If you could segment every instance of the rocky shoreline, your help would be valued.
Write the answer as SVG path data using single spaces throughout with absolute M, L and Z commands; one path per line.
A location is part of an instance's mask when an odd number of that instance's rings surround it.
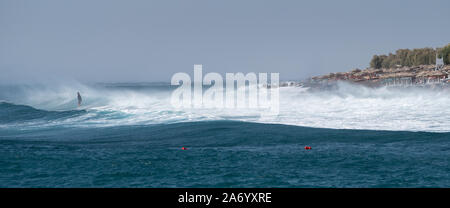
M 301 84 L 305 86 L 325 88 L 338 82 L 341 81 L 353 83 L 371 87 L 392 86 L 400 86 L 404 87 L 409 86 L 450 86 L 450 81 L 449 77 L 450 71 L 450 65 L 446 65 L 437 70 L 435 65 L 419 65 L 421 66 L 401 67 L 380 69 L 368 68 L 363 70 L 357 69 L 347 72 L 330 73 L 325 75 L 317 76 L 310 78 Z

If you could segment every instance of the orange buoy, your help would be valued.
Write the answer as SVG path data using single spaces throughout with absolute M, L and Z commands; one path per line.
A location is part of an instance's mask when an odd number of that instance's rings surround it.
M 183 150 L 187 150 L 188 149 L 184 147 L 180 148 Z
M 305 146 L 305 150 L 311 150 L 311 147 L 309 146 Z

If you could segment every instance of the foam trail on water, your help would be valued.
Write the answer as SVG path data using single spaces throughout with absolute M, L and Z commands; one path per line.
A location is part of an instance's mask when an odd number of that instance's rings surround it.
M 341 83 L 336 91 L 326 92 L 307 93 L 295 95 L 295 89 L 286 89 L 281 100 L 282 111 L 277 119 L 275 123 L 291 124 L 295 125 L 315 127 L 345 129 L 399 130 L 414 131 L 450 131 L 450 109 L 448 108 L 450 97 L 447 91 L 438 91 L 419 89 L 392 89 L 382 88 L 374 89 Z M 270 119 L 266 122 L 271 122 Z

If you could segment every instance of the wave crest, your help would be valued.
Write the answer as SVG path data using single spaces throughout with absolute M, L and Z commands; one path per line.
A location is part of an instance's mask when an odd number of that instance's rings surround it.
M 310 91 L 300 87 L 288 87 L 280 88 L 280 114 L 276 116 L 262 116 L 258 109 L 174 109 L 170 104 L 170 95 L 174 88 L 166 84 L 150 85 L 113 85 L 89 86 L 81 85 L 69 87 L 49 88 L 21 88 L 14 93 L 15 96 L 0 96 L 0 99 L 25 104 L 30 106 L 0 103 L 0 121 L 4 124 L 12 122 L 26 126 L 42 127 L 44 121 L 45 125 L 62 125 L 92 127 L 99 126 L 133 125 L 161 124 L 193 121 L 218 120 L 233 120 L 253 122 L 282 124 L 324 128 L 347 129 L 392 130 L 450 132 L 450 95 L 447 90 L 437 90 L 410 88 L 401 89 L 381 88 L 370 88 L 344 83 L 339 83 L 336 88 L 330 91 Z M 76 91 L 81 91 L 84 103 L 84 110 L 76 109 Z

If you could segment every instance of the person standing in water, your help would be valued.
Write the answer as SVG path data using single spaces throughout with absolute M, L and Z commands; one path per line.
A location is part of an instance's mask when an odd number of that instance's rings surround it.
M 79 92 L 77 92 L 78 106 L 80 107 L 82 102 L 82 98 Z

